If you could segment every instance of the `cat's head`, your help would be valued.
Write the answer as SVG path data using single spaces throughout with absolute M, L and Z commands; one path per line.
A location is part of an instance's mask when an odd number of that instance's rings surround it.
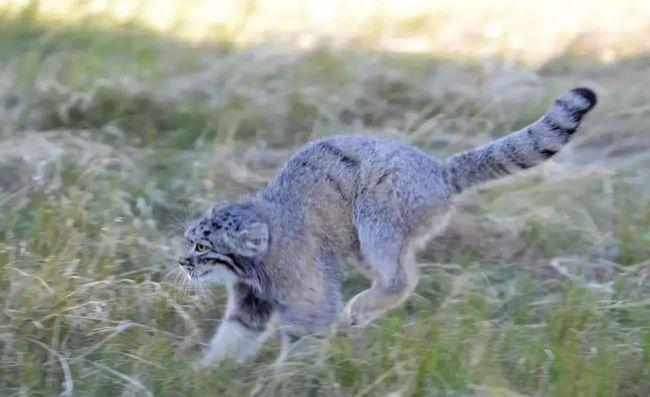
M 185 235 L 188 245 L 186 253 L 179 258 L 179 263 L 186 272 L 190 278 L 204 282 L 225 282 L 239 278 L 245 278 L 253 271 L 250 267 L 255 265 L 267 252 L 269 241 L 269 228 L 252 205 L 248 203 L 236 203 L 216 206 L 204 217 L 194 222 L 187 228 Z

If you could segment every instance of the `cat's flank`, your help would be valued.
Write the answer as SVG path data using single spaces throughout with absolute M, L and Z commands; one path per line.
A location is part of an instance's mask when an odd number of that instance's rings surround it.
M 288 161 L 267 187 L 248 200 L 215 207 L 203 218 L 192 224 L 185 233 L 190 248 L 178 261 L 191 278 L 200 282 L 222 282 L 228 290 L 228 302 L 223 320 L 203 358 L 203 364 L 212 364 L 229 357 L 241 360 L 254 353 L 274 322 L 283 337 L 283 349 L 306 334 L 323 332 L 334 322 L 340 311 L 339 293 L 341 266 L 351 258 L 372 282 L 372 286 L 351 299 L 343 310 L 344 319 L 352 326 L 363 326 L 402 302 L 416 286 L 418 275 L 414 254 L 432 237 L 443 230 L 447 222 L 453 196 L 472 186 L 535 166 L 551 157 L 570 141 L 585 114 L 596 105 L 596 95 L 588 88 L 576 88 L 561 95 L 541 118 L 529 126 L 486 145 L 440 161 L 428 154 L 398 141 L 355 136 L 336 136 L 315 141 L 306 145 Z

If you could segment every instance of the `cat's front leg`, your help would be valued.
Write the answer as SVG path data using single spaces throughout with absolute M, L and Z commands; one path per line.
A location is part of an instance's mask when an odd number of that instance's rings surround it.
M 261 343 L 264 341 L 266 332 L 249 328 L 235 320 L 225 319 L 218 329 L 211 341 L 208 349 L 203 356 L 201 360 L 201 366 L 208 366 L 217 364 L 227 358 L 232 358 L 238 362 L 242 362 L 257 351 Z
M 217 364 L 227 358 L 231 358 L 241 363 L 256 352 L 269 333 L 269 323 L 274 310 L 273 305 L 255 295 L 253 290 L 247 285 L 237 283 L 231 292 L 234 299 L 229 299 L 229 306 L 222 322 L 211 341 L 210 346 L 201 360 L 201 366 L 208 366 Z

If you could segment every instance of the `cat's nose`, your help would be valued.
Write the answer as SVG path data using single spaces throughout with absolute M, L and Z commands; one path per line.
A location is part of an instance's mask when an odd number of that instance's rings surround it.
M 179 265 L 183 266 L 184 267 L 189 267 L 187 268 L 193 267 L 189 258 L 185 256 L 181 256 L 178 260 Z

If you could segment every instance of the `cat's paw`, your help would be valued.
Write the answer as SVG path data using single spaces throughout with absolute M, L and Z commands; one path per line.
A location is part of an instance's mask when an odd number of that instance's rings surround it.
M 357 295 L 348 303 L 343 311 L 343 320 L 349 325 L 356 328 L 364 328 L 376 318 L 379 314 L 367 309 L 363 303 L 363 296 Z
M 226 357 L 226 355 L 222 352 L 215 351 L 214 349 L 208 349 L 208 350 L 203 352 L 203 353 L 198 359 L 194 361 L 193 368 L 196 370 L 217 369 L 222 364 Z
M 218 365 L 214 365 L 203 360 L 204 359 L 200 359 L 195 361 L 192 363 L 192 369 L 195 371 L 203 371 L 218 367 Z

